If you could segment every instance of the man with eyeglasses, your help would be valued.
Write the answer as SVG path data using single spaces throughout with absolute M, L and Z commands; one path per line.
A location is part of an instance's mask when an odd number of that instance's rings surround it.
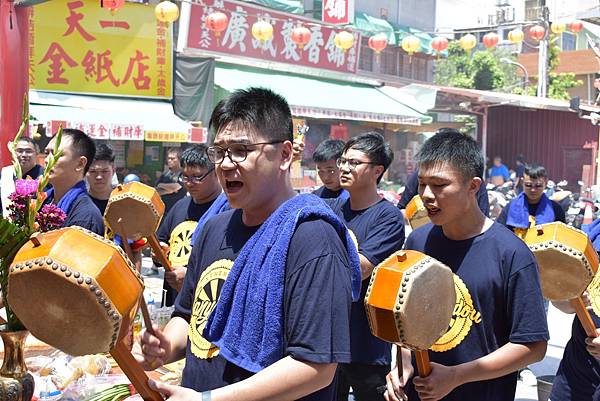
M 181 387 L 151 382 L 153 386 L 170 399 L 189 400 L 296 400 L 329 401 L 335 399 L 334 377 L 337 363 L 348 361 L 350 341 L 348 331 L 351 299 L 360 292 L 358 256 L 345 227 L 324 203 L 315 195 L 297 195 L 291 184 L 290 169 L 293 158 L 293 127 L 290 109 L 285 99 L 265 88 L 251 88 L 235 92 L 216 106 L 210 124 L 216 134 L 213 144 L 207 151 L 232 210 L 223 212 L 208 220 L 194 242 L 183 287 L 175 303 L 175 311 L 164 331 L 156 329 L 156 337 L 143 330 L 134 351 L 137 360 L 150 370 L 186 356 Z
M 324 199 L 336 198 L 342 195 L 348 196 L 346 191 L 341 188 L 340 179 L 340 171 L 337 165 L 337 160 L 341 157 L 344 146 L 344 141 L 337 139 L 329 139 L 320 143 L 317 147 L 313 155 L 313 160 L 316 164 L 317 172 L 324 185 L 317 189 L 312 193 Z
M 393 159 L 393 152 L 380 133 L 368 132 L 349 140 L 344 147 L 342 156 L 336 161 L 341 173 L 340 179 L 341 187 L 349 193 L 349 199 L 338 198 L 330 206 L 354 235 L 359 253 L 362 281 L 361 296 L 359 302 L 352 303 L 350 327 L 351 349 L 351 362 L 338 364 L 338 386 L 337 397 L 338 401 L 348 400 L 351 385 L 355 401 L 371 401 L 384 400 L 383 395 L 376 389 L 386 383 L 386 376 L 391 366 L 391 344 L 376 337 L 371 333 L 364 307 L 364 300 L 370 277 L 375 267 L 394 252 L 402 248 L 405 237 L 403 217 L 399 209 L 378 195 L 377 186 Z
M 106 209 L 110 195 L 113 189 L 113 178 L 115 171 L 115 155 L 112 148 L 105 144 L 97 144 L 95 156 L 91 166 L 86 175 L 87 182 L 89 187 L 88 194 L 103 216 Z
M 187 271 L 187 267 L 192 248 L 192 235 L 200 219 L 208 210 L 222 191 L 214 170 L 214 165 L 208 158 L 206 152 L 207 146 L 199 143 L 188 148 L 181 154 L 181 164 L 183 169 L 180 181 L 190 195 L 179 200 L 167 214 L 156 233 L 161 244 L 169 251 L 169 259 L 173 265 L 174 271 L 165 271 L 164 291 L 166 290 L 165 306 L 172 306 L 182 286 Z
M 15 177 L 14 169 L 12 165 L 2 168 L 0 176 L 0 208 L 2 209 L 4 217 L 8 216 L 8 209 L 9 202 L 8 197 L 15 189 L 14 180 L 29 177 L 36 180 L 43 173 L 43 169 L 37 162 L 37 146 L 31 138 L 27 137 L 21 137 L 16 146 L 16 152 L 18 161 L 21 167 L 22 177 Z
M 547 175 L 544 166 L 533 164 L 526 167 L 523 176 L 523 192 L 505 206 L 496 221 L 506 226 L 512 230 L 526 229 L 531 225 L 542 224 L 556 221 L 565 222 L 565 213 L 561 206 L 547 197 L 544 192 L 547 182 Z

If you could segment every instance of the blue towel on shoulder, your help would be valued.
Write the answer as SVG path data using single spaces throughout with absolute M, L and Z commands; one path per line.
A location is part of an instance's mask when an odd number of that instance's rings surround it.
M 529 219 L 529 212 L 528 205 L 524 191 L 519 196 L 512 201 L 510 205 L 506 222 L 507 225 L 517 228 L 528 228 L 530 224 Z M 535 217 L 535 224 L 541 224 L 549 223 L 555 221 L 555 215 L 551 200 L 543 193 L 539 202 Z
M 594 221 L 590 224 L 584 225 L 581 226 L 582 230 L 587 234 L 594 247 L 597 251 L 600 251 L 600 219 Z
M 80 181 L 67 191 L 57 204 L 56 206 L 69 215 L 73 204 L 82 194 L 87 194 L 86 186 L 84 180 Z M 52 202 L 54 198 L 54 188 L 50 188 L 46 193 L 48 198 Z
M 191 240 L 191 244 L 193 245 L 202 228 L 209 219 L 218 214 L 225 211 L 230 209 L 226 195 L 222 192 L 215 200 L 209 208 L 200 218 L 192 236 Z
M 251 372 L 258 372 L 284 357 L 284 326 L 283 305 L 284 281 L 288 250 L 293 234 L 300 223 L 310 218 L 321 218 L 334 227 L 347 248 L 351 265 L 353 301 L 360 297 L 361 276 L 359 256 L 355 246 L 346 228 L 342 222 L 320 198 L 311 194 L 297 196 L 282 204 L 261 226 L 244 246 L 236 259 L 225 283 L 215 309 L 209 317 L 203 333 L 203 337 L 220 348 L 220 354 L 229 361 Z

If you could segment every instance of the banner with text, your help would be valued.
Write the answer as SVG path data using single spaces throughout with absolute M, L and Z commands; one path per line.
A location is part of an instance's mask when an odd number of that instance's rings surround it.
M 53 0 L 32 7 L 29 35 L 30 43 L 30 63 L 29 80 L 31 89 L 65 92 L 143 97 L 172 98 L 172 25 L 157 21 L 154 14 L 154 7 L 128 3 L 113 14 L 107 9 L 101 8 L 97 0 Z
M 209 0 L 199 4 L 192 4 L 188 41 L 188 47 L 190 48 L 253 58 L 263 61 L 273 61 L 324 69 L 347 73 L 356 73 L 360 46 L 360 34 L 355 32 L 355 39 L 353 47 L 345 51 L 335 46 L 334 42 L 335 34 L 341 30 L 317 24 L 312 20 L 259 7 L 227 0 Z M 217 10 L 223 10 L 229 16 L 229 23 L 225 31 L 218 35 L 208 29 L 205 23 L 206 16 Z M 251 31 L 254 23 L 260 20 L 269 21 L 273 27 L 273 38 L 263 43 L 253 38 Z M 293 28 L 303 24 L 312 31 L 310 40 L 301 50 L 293 41 L 291 35 Z

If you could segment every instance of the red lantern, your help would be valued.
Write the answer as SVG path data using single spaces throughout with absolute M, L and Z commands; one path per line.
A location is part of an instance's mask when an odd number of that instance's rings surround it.
M 125 0 L 102 0 L 101 5 L 103 8 L 107 8 L 111 11 L 115 11 L 123 7 L 125 3 Z
M 217 11 L 210 14 L 205 18 L 205 23 L 207 28 L 214 33 L 216 37 L 219 37 L 221 33 L 227 28 L 229 20 L 227 15 L 225 13 Z
M 291 37 L 292 41 L 298 46 L 298 48 L 302 50 L 305 45 L 309 42 L 312 35 L 310 30 L 307 28 L 302 26 L 298 26 L 292 30 Z
M 449 44 L 448 39 L 444 37 L 438 36 L 433 39 L 431 45 L 432 48 L 439 53 L 440 53 L 447 49 Z
M 387 35 L 383 33 L 382 33 L 371 36 L 368 41 L 368 45 L 371 49 L 375 51 L 376 54 L 380 54 L 387 46 L 388 42 Z
M 545 35 L 545 28 L 539 25 L 536 25 L 530 28 L 529 29 L 529 34 L 531 38 L 537 41 L 539 41 L 543 39 Z
M 568 27 L 571 32 L 576 33 L 580 32 L 583 28 L 583 23 L 580 21 L 576 20 L 568 24 Z
M 484 36 L 482 40 L 486 48 L 490 49 L 494 47 L 498 44 L 499 40 L 499 36 L 495 33 L 494 32 L 490 32 L 485 35 Z

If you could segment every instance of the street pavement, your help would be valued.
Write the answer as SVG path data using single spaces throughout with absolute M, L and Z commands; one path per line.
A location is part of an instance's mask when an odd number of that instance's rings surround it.
M 568 315 L 561 312 L 550 304 L 548 312 L 548 322 L 550 334 L 550 340 L 545 358 L 541 361 L 529 367 L 535 376 L 550 375 L 554 375 L 557 369 L 563 354 L 564 348 L 571 335 L 571 326 L 574 315 Z M 160 304 L 162 297 L 162 287 L 164 271 L 162 268 L 157 271 L 151 269 L 152 263 L 150 258 L 143 258 L 142 271 L 144 277 L 146 289 L 146 299 L 153 298 L 156 304 Z M 528 385 L 519 380 L 517 385 L 515 401 L 538 401 L 537 387 Z M 349 401 L 355 400 L 351 395 Z

